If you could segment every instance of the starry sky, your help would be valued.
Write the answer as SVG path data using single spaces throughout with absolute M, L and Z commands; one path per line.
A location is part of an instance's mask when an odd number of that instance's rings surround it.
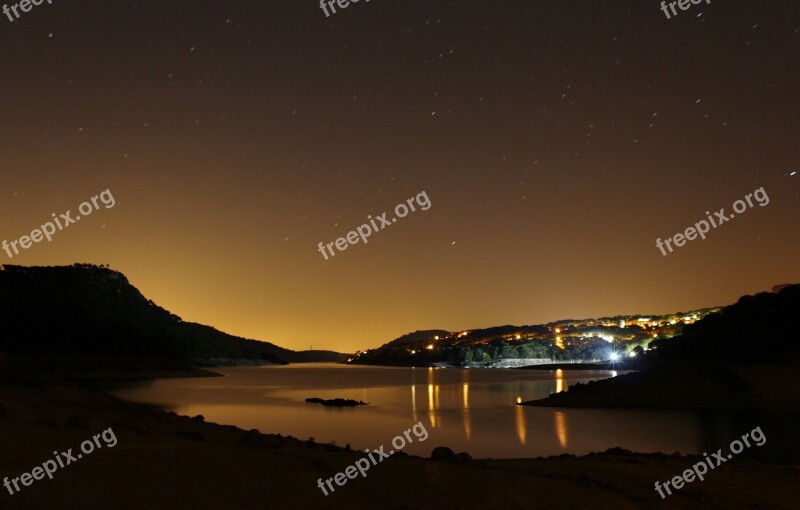
M 656 0 L 361 1 L 326 17 L 316 1 L 56 1 L 33 8 L 12 22 L 0 17 L 0 162 L 0 240 L 16 240 L 52 218 L 109 189 L 115 202 L 11 258 L 0 251 L 1 263 L 26 265 L 109 264 L 152 300 L 185 319 L 287 347 L 353 351 L 377 346 L 412 330 L 435 328 L 454 330 L 620 314 L 665 313 L 726 304 L 781 283 L 798 282 L 800 146 L 800 4 L 789 0 L 704 2 L 667 20 Z M 670 237 L 763 186 L 769 200 L 663 257 L 655 240 Z M 432 207 L 413 213 L 326 261 L 317 247 L 339 237 L 424 191 Z

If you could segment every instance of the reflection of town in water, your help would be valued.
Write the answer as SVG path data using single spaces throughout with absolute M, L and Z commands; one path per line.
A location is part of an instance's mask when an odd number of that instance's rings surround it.
M 431 367 L 420 371 L 425 371 L 425 384 L 411 384 L 412 416 L 415 422 L 427 417 L 431 427 L 435 429 L 443 427 L 443 419 L 460 419 L 465 437 L 468 441 L 472 437 L 473 425 L 470 410 L 470 370 L 461 370 L 461 384 L 438 385 L 437 376 L 440 369 Z M 514 423 L 516 435 L 521 445 L 527 445 L 530 436 L 534 431 L 529 431 L 525 414 L 531 410 L 524 406 L 515 406 Z M 568 445 L 568 426 L 566 413 L 559 411 L 553 411 L 553 430 L 560 446 L 565 449 Z M 562 369 L 558 369 L 553 372 L 553 388 L 551 393 L 558 393 L 566 390 L 569 386 Z M 530 394 L 530 391 L 524 393 L 524 386 L 531 382 L 519 382 L 519 393 L 511 404 L 523 402 L 523 394 Z M 494 396 L 492 384 L 488 384 L 488 393 L 484 387 L 481 397 Z M 441 398 L 443 391 L 445 403 L 442 407 Z

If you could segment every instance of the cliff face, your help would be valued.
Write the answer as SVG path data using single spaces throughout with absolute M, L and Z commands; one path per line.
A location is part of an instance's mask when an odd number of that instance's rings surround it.
M 0 272 L 0 350 L 13 354 L 105 356 L 150 356 L 174 359 L 253 359 L 284 363 L 285 356 L 295 353 L 269 343 L 245 339 L 225 334 L 210 327 L 187 322 L 145 298 L 121 273 L 106 268 L 85 264 L 60 267 L 26 267 L 5 265 Z

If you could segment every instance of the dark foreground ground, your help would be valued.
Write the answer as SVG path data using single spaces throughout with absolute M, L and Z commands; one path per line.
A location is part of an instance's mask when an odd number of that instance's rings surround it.
M 79 452 L 81 442 L 112 427 L 118 441 L 116 447 L 104 447 L 55 472 L 53 480 L 42 479 L 12 496 L 0 485 L 0 508 L 29 510 L 70 509 L 90 510 L 195 509 L 443 509 L 482 508 L 525 509 L 627 509 L 631 508 L 734 509 L 792 509 L 800 507 L 798 466 L 766 464 L 744 459 L 729 462 L 709 473 L 705 482 L 693 482 L 662 502 L 653 488 L 655 480 L 667 480 L 687 469 L 695 460 L 690 457 L 630 454 L 622 451 L 576 458 L 570 457 L 530 460 L 489 460 L 458 463 L 396 456 L 369 469 L 366 478 L 355 478 L 326 498 L 317 487 L 316 479 L 331 477 L 356 461 L 362 455 L 335 447 L 213 424 L 122 401 L 96 391 L 60 387 L 38 388 L 0 386 L 0 477 L 17 477 L 53 457 L 53 450 Z

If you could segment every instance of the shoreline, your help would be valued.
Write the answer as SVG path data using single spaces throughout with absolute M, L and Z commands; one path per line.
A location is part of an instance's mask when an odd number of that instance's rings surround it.
M 795 412 L 800 408 L 800 396 L 793 391 L 800 382 L 800 362 L 789 362 L 782 364 L 756 364 L 748 366 L 740 366 L 706 360 L 696 360 L 690 363 L 674 363 L 652 368 L 646 371 L 633 371 L 610 378 L 572 385 L 565 391 L 540 399 L 523 402 L 517 405 L 574 408 L 693 410 L 734 411 Z
M 505 505 L 511 508 L 539 508 L 545 503 L 554 508 L 576 508 L 590 499 L 600 508 L 629 508 L 633 501 L 648 507 L 660 501 L 652 487 L 655 480 L 664 480 L 685 469 L 693 457 L 662 454 L 638 454 L 619 449 L 577 457 L 570 455 L 532 459 L 441 461 L 399 454 L 372 469 L 366 479 L 355 480 L 326 497 L 316 488 L 317 479 L 329 477 L 365 454 L 342 447 L 207 422 L 131 402 L 94 390 L 56 386 L 43 388 L 13 387 L 0 386 L 0 447 L 4 453 L 1 476 L 17 476 L 50 457 L 53 449 L 73 447 L 93 433 L 112 427 L 120 442 L 114 447 L 100 450 L 46 482 L 47 488 L 35 484 L 14 495 L 0 495 L 28 508 L 138 509 L 142 507 L 211 508 L 253 508 L 256 501 L 274 508 L 329 508 L 376 507 L 376 494 L 390 495 L 395 506 L 413 508 L 453 507 L 484 508 L 488 505 Z M 776 494 L 789 494 L 800 479 L 800 468 L 742 459 L 713 474 L 715 480 L 685 488 L 669 498 L 675 508 L 707 508 L 708 503 L 727 508 L 742 504 L 761 507 L 792 508 Z M 396 487 L 411 483 L 415 491 L 398 491 Z M 171 489 L 168 493 L 159 489 L 167 480 Z M 750 485 L 735 481 L 748 476 Z M 77 487 L 104 490 L 73 490 Z
M 514 368 L 514 370 L 561 370 L 565 371 L 569 370 L 580 371 L 594 370 L 613 371 L 632 371 L 638 369 L 625 362 L 582 362 L 580 363 L 560 363 L 536 365 L 531 365 L 522 367 Z

